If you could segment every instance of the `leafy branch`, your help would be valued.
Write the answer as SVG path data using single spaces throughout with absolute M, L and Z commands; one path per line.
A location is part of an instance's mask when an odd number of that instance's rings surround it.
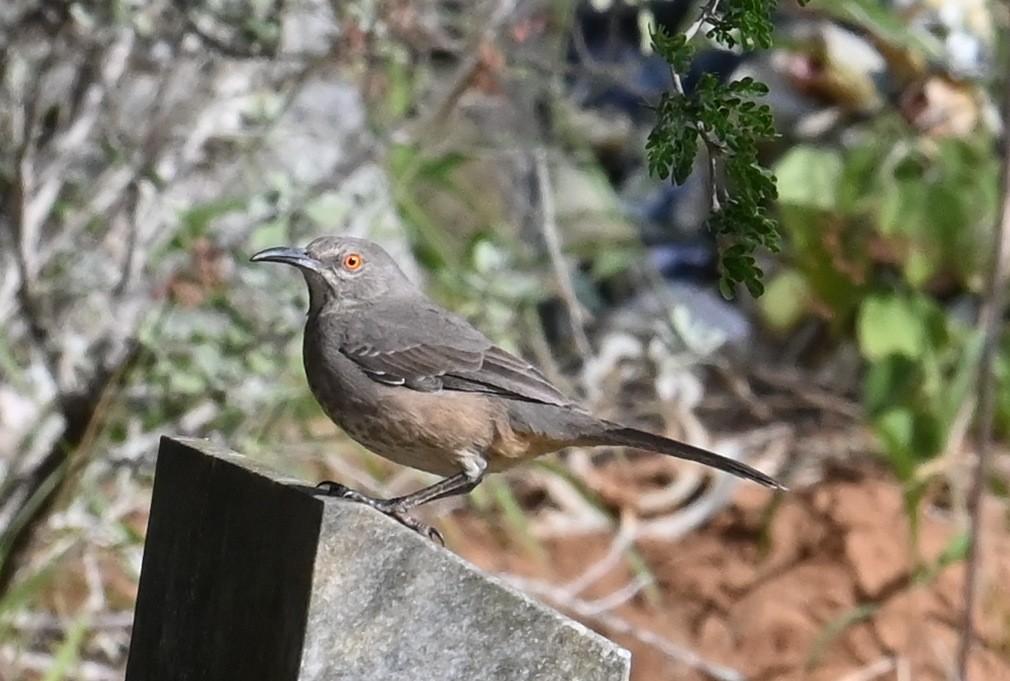
M 702 9 L 698 18 L 683 34 L 673 34 L 659 26 L 652 31 L 653 49 L 670 64 L 675 89 L 662 95 L 655 107 L 657 122 L 649 134 L 646 147 L 650 173 L 681 184 L 690 176 L 700 149 L 704 145 L 708 163 L 710 214 L 707 225 L 720 241 L 720 288 L 724 296 L 732 298 L 736 285 L 743 283 L 754 297 L 763 294 L 762 273 L 753 254 L 760 246 L 776 252 L 779 248 L 778 224 L 770 217 L 767 206 L 777 195 L 775 177 L 758 159 L 758 142 L 776 137 L 770 108 L 753 100 L 768 93 L 767 86 L 749 77 L 723 84 L 713 74 L 704 74 L 690 93 L 685 90 L 680 74 L 686 71 L 696 52 L 690 42 L 707 26 L 706 37 L 728 48 L 767 49 L 772 45 L 773 26 L 770 18 L 776 0 L 751 0 L 720 6 L 720 0 L 710 0 Z

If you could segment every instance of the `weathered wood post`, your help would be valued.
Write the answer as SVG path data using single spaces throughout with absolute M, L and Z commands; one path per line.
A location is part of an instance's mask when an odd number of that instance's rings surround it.
M 393 521 L 360 505 L 314 495 L 310 489 L 205 441 L 163 439 L 160 448 L 126 677 L 127 681 L 195 680 L 278 681 L 339 680 L 369 681 L 544 680 L 618 681 L 628 679 L 631 655 L 613 643 L 560 614 L 491 579 L 449 551 L 442 550 Z

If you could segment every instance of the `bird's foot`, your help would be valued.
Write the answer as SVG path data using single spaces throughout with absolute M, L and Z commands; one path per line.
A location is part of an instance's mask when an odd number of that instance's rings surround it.
M 377 510 L 395 519 L 405 526 L 411 529 L 430 540 L 436 542 L 444 547 L 445 543 L 444 538 L 440 532 L 434 527 L 419 520 L 405 511 L 395 508 L 385 509 L 381 506 L 377 506 Z
M 316 488 L 325 492 L 327 496 L 332 496 L 353 501 L 364 504 L 377 509 L 377 505 L 385 500 L 371 497 L 337 482 L 327 480 L 317 484 Z
M 410 529 L 443 546 L 445 545 L 444 538 L 438 530 L 410 515 L 399 499 L 382 499 L 369 496 L 338 483 L 331 481 L 323 481 L 316 486 L 328 495 L 364 504 L 396 520 Z

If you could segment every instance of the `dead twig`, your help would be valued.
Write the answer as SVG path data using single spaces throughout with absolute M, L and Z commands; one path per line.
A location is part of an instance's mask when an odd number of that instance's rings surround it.
M 56 662 L 56 656 L 52 654 L 27 651 L 16 651 L 6 647 L 0 649 L 0 661 L 11 662 L 16 659 L 20 668 L 30 672 L 37 672 L 40 677 L 54 669 Z M 122 671 L 102 663 L 91 661 L 83 661 L 78 663 L 73 677 L 82 681 L 117 681 L 122 678 Z
M 897 666 L 897 662 L 893 657 L 887 656 L 878 659 L 851 673 L 845 675 L 839 681 L 872 681 L 893 671 Z
M 585 331 L 585 324 L 588 320 L 586 312 L 576 296 L 569 268 L 562 252 L 561 241 L 558 233 L 554 200 L 554 189 L 550 180 L 546 150 L 538 147 L 534 152 L 534 164 L 541 210 L 541 230 L 556 277 L 561 297 L 569 313 L 573 336 L 577 348 L 583 360 L 591 356 L 591 347 Z
M 553 584 L 514 575 L 500 575 L 506 582 L 523 591 L 553 604 L 614 633 L 630 636 L 675 661 L 698 671 L 714 681 L 744 681 L 744 675 L 737 670 L 709 662 L 692 650 L 674 643 L 651 631 L 645 630 L 608 610 L 599 608 L 599 603 L 611 600 L 610 596 L 594 601 L 589 601 L 579 598 L 565 597 Z M 628 586 L 614 593 L 625 597 Z
M 476 74 L 482 63 L 482 46 L 493 41 L 518 6 L 518 0 L 504 0 L 493 4 L 494 10 L 484 23 L 485 28 L 479 34 L 466 55 L 449 78 L 449 85 L 437 104 L 431 108 L 431 112 L 416 123 L 411 124 L 393 134 L 393 139 L 399 141 L 407 139 L 418 139 L 432 128 L 448 120 L 450 115 Z
M 559 595 L 564 598 L 573 598 L 577 596 L 608 573 L 618 565 L 627 550 L 634 542 L 637 531 L 637 523 L 633 515 L 627 514 L 622 514 L 620 524 L 606 555 L 600 560 L 595 562 L 576 578 L 570 581 L 560 589 Z
M 964 609 L 956 658 L 958 679 L 967 681 L 967 670 L 973 638 L 973 623 L 979 565 L 979 552 L 982 498 L 985 488 L 991 452 L 991 443 L 994 427 L 996 386 L 993 371 L 1006 306 L 1005 293 L 1010 275 L 1010 147 L 1003 151 L 1002 168 L 1002 208 L 999 221 L 993 232 L 992 261 L 987 298 L 983 302 L 979 315 L 978 326 L 983 335 L 983 346 L 979 366 L 979 382 L 977 454 L 967 500 L 969 545 L 965 559 L 966 574 L 962 601 Z M 1004 82 L 1004 129 L 1010 120 L 1010 79 Z

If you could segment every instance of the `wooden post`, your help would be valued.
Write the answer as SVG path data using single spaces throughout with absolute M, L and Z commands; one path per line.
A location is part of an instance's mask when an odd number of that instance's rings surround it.
M 628 652 L 577 623 L 486 576 L 461 559 L 363 505 L 317 496 L 312 490 L 205 441 L 163 439 L 159 454 L 126 680 L 357 681 L 553 680 L 616 681 L 628 679 L 630 660 Z

